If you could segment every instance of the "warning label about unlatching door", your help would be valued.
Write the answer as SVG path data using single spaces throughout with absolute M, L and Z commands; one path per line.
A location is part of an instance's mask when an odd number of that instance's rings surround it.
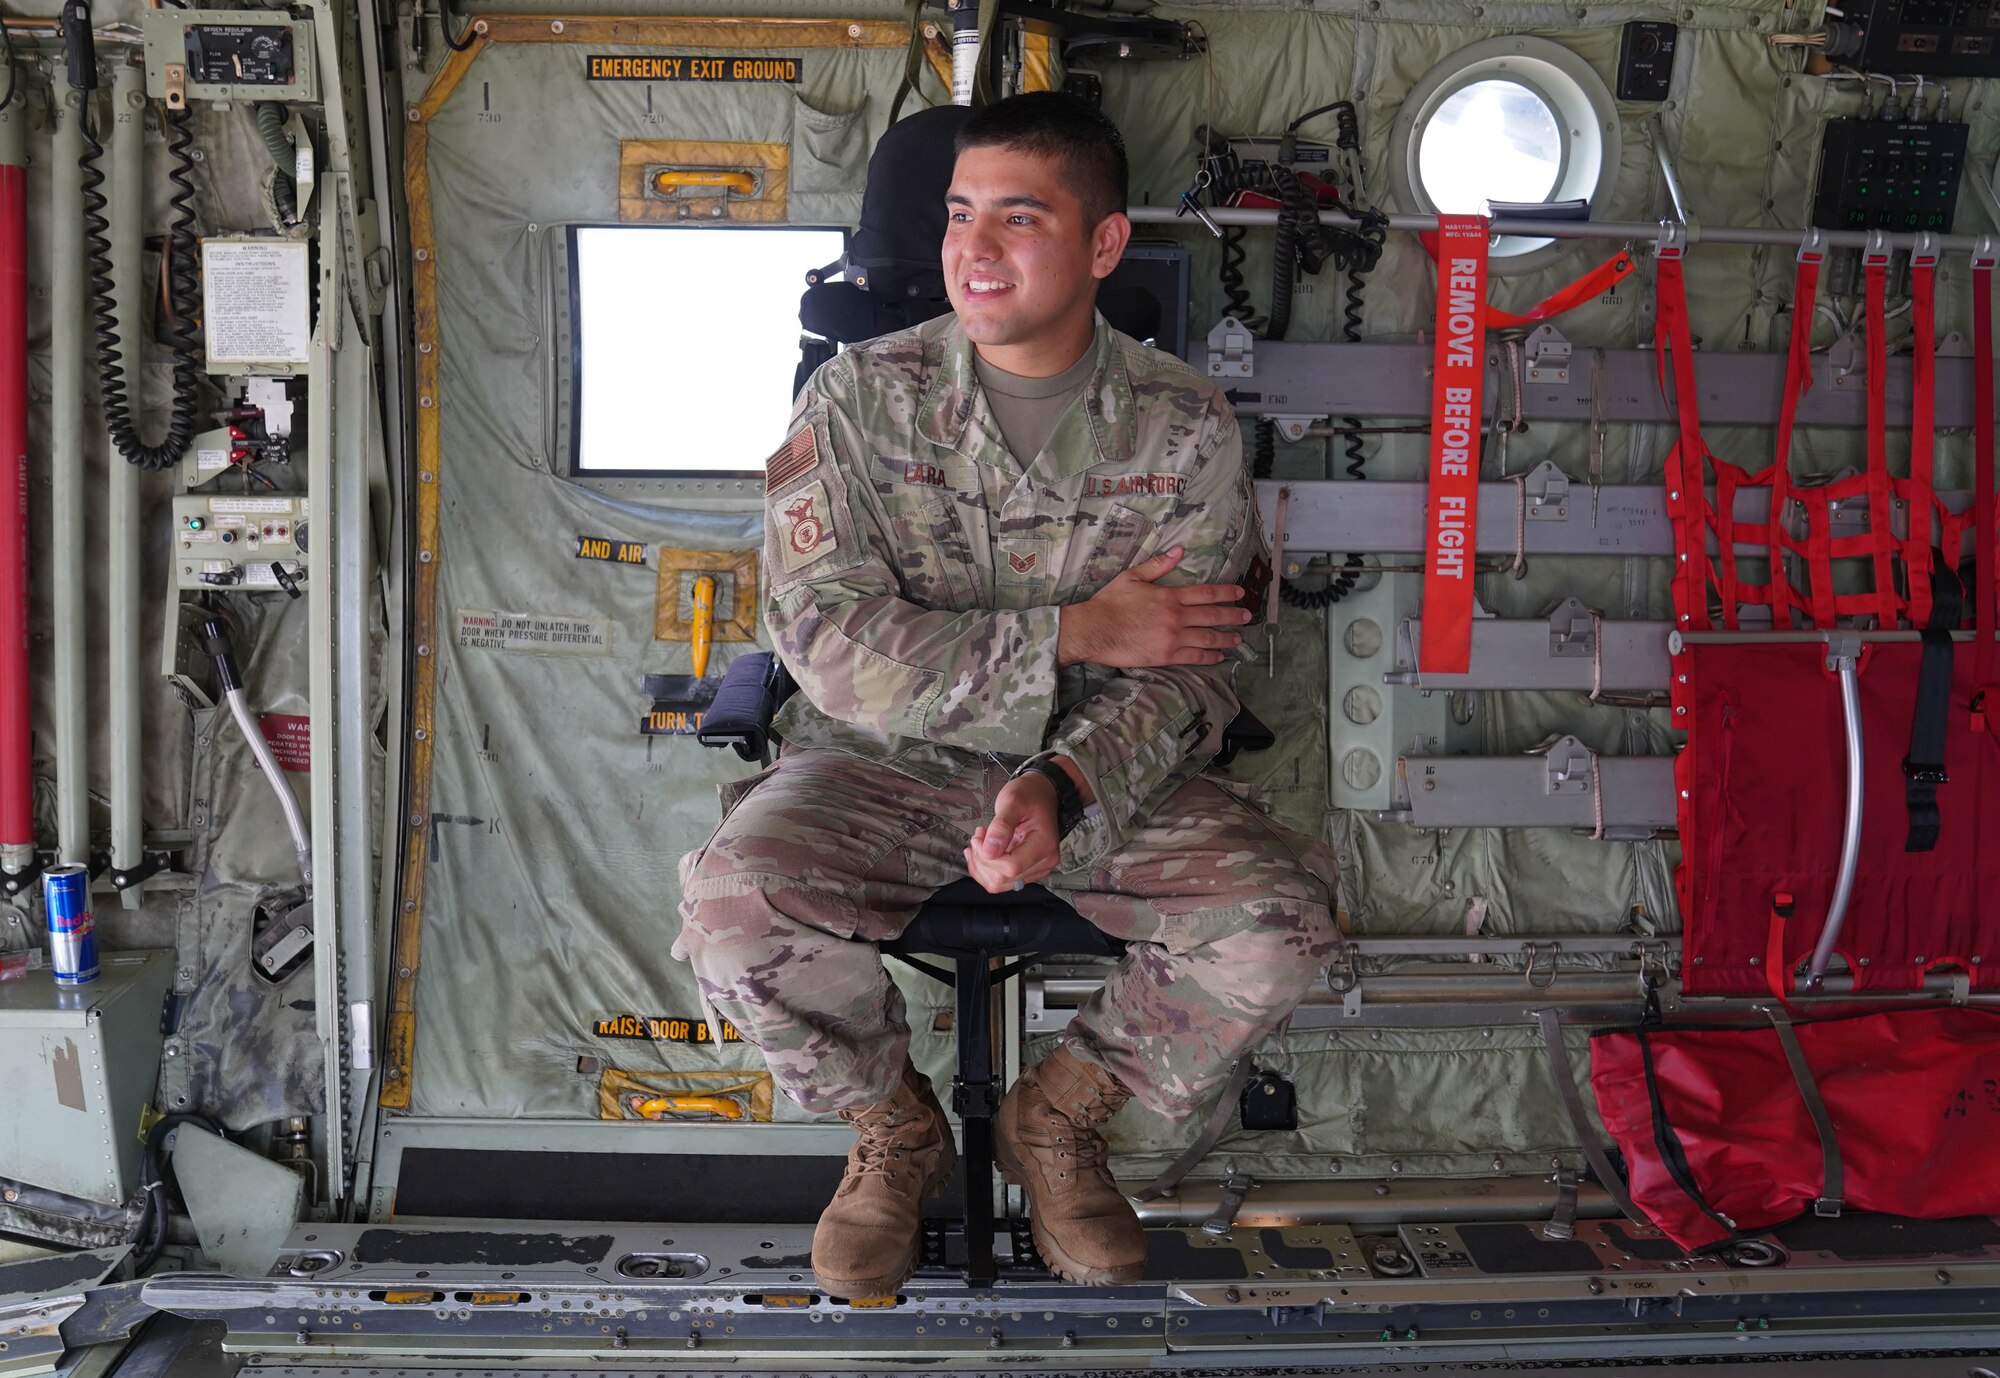
M 611 652 L 611 625 L 608 618 L 586 616 L 459 609 L 457 613 L 457 642 L 462 648 L 572 656 L 604 656 Z

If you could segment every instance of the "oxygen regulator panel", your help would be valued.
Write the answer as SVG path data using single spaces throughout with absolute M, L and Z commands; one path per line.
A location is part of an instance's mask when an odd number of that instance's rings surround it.
M 318 100 L 313 29 L 311 22 L 292 20 L 278 12 L 236 10 L 182 10 L 162 8 L 143 11 L 148 95 L 175 107 L 188 100 L 227 101 L 245 100 L 310 102 Z

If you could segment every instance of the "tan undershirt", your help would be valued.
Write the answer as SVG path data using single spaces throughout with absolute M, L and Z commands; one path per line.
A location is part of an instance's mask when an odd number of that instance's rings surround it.
M 1041 452 L 1061 418 L 1089 383 L 1096 361 L 1096 349 L 1087 349 L 1077 362 L 1058 375 L 1044 378 L 1023 377 L 995 367 L 974 351 L 973 362 L 977 378 L 992 410 L 1007 448 L 1025 470 Z

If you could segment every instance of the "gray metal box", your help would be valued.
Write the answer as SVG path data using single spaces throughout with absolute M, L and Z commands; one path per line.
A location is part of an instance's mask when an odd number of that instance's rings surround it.
M 0 1177 L 111 1205 L 127 1200 L 139 1186 L 142 1145 L 138 1135 L 141 1118 L 156 1085 L 163 1039 L 160 1029 L 162 1002 L 173 978 L 172 953 L 161 950 L 100 952 L 100 977 L 82 988 L 58 988 L 48 967 L 0 985 Z

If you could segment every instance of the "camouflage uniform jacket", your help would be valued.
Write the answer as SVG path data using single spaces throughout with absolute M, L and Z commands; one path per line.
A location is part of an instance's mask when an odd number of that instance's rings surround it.
M 1208 764 L 1237 708 L 1233 665 L 1122 670 L 1087 664 L 1057 667 L 1058 608 L 1086 599 L 1127 568 L 1177 544 L 1187 553 L 1163 583 L 1244 581 L 1256 610 L 1270 571 L 1235 417 L 1222 394 L 1179 361 L 1096 323 L 1096 372 L 1026 470 L 1009 452 L 975 376 L 971 346 L 951 315 L 846 350 L 817 371 L 798 400 L 789 437 L 767 464 L 767 613 L 777 650 L 802 689 L 782 710 L 776 728 L 790 744 L 847 751 L 936 785 L 992 756 L 1011 766 L 1035 754 L 1066 754 L 1081 766 L 1100 804 L 1064 843 L 1062 870 L 1085 868 L 1122 843 L 1130 825 Z

